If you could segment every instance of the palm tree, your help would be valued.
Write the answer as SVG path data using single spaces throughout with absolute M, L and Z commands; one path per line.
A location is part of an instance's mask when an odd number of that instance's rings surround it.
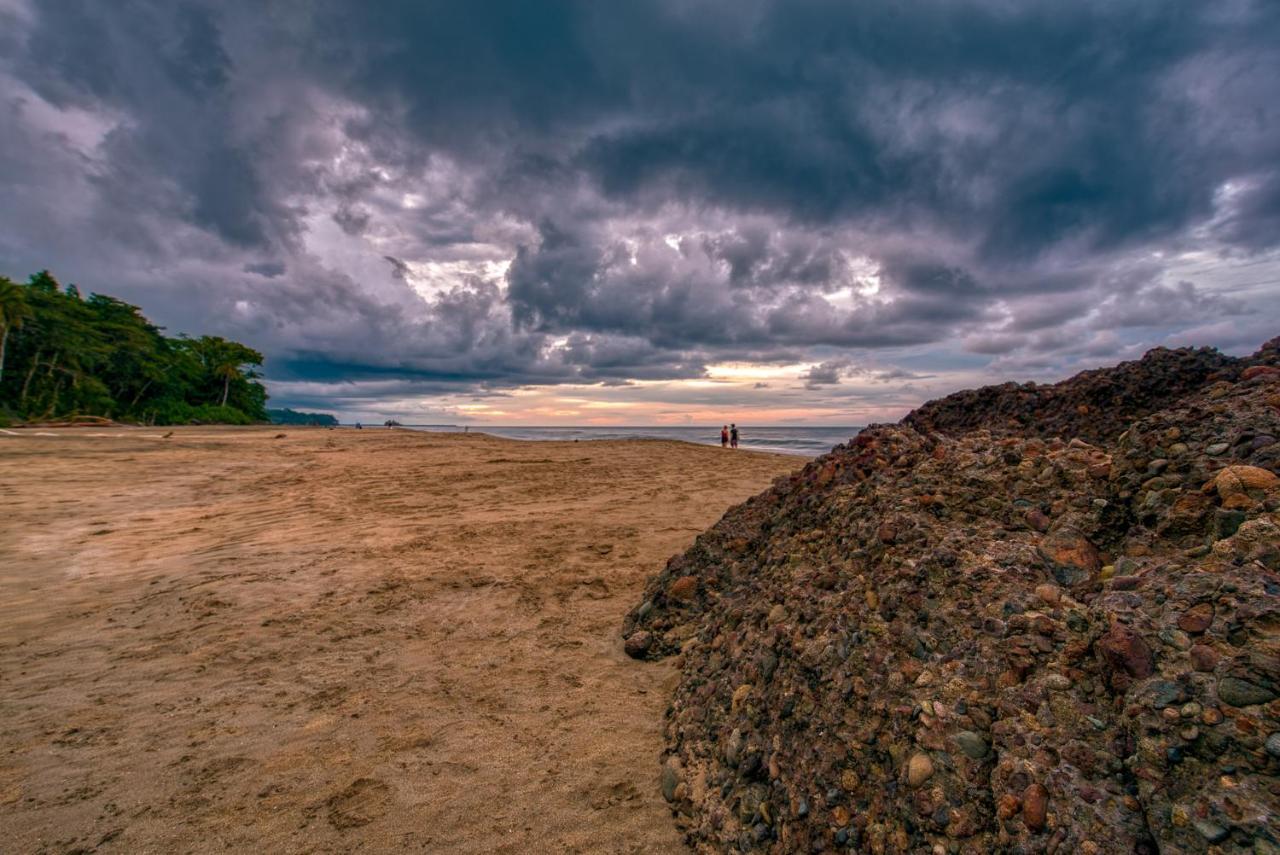
M 230 382 L 234 379 L 240 377 L 240 363 L 233 361 L 226 361 L 214 366 L 214 375 L 220 377 L 224 380 L 224 387 L 220 405 L 225 407 L 228 399 Z
M 261 365 L 263 358 L 261 354 L 250 348 L 237 342 L 227 340 L 219 336 L 203 336 L 191 343 L 192 350 L 198 357 L 207 372 L 215 378 L 222 380 L 223 384 L 220 405 L 227 406 L 231 382 L 251 379 L 258 376 L 252 369 L 246 370 L 245 366 Z
M 21 328 L 25 320 L 32 318 L 33 314 L 27 302 L 25 293 L 21 287 L 4 277 L 0 277 L 0 380 L 2 382 L 7 340 L 11 330 Z

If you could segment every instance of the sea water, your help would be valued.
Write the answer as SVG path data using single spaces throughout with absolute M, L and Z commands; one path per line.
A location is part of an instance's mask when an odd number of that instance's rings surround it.
M 471 425 L 468 430 L 511 439 L 573 441 L 652 439 L 676 440 L 716 446 L 720 444 L 719 427 L 664 426 L 658 427 L 542 427 Z M 862 429 L 857 426 L 740 426 L 740 448 L 815 457 L 830 451 L 835 445 L 847 442 Z M 430 431 L 463 432 L 461 425 L 404 425 L 405 428 Z

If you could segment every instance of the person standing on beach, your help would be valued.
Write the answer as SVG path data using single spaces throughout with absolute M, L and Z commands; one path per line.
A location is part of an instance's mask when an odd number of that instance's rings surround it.
M 730 424 L 730 447 L 735 449 L 738 448 L 739 442 L 739 432 L 735 424 Z
M 727 448 L 728 446 L 729 438 L 728 425 L 723 425 L 720 436 L 722 448 Z

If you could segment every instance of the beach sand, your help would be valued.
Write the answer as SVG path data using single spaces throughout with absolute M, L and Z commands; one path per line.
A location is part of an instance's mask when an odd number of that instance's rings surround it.
M 174 430 L 63 430 L 0 437 L 0 847 L 5 852 L 388 852 L 669 852 L 683 845 L 657 787 L 662 717 L 677 674 L 671 664 L 635 664 L 620 650 L 619 624 L 649 576 L 726 510 L 805 461 L 797 458 L 655 441 L 581 443 L 515 442 L 479 435 L 303 428 L 187 428 Z

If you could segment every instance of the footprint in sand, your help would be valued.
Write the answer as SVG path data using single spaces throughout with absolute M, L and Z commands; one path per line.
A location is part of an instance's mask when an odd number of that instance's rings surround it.
M 368 778 L 359 778 L 343 790 L 328 799 L 329 821 L 337 829 L 342 830 L 363 826 L 385 815 L 389 809 L 390 789 L 388 785 L 380 780 Z
M 591 802 L 592 809 L 597 811 L 624 804 L 637 802 L 641 794 L 632 782 L 617 782 L 603 792 L 597 792 Z M 633 803 L 633 807 L 639 805 Z

